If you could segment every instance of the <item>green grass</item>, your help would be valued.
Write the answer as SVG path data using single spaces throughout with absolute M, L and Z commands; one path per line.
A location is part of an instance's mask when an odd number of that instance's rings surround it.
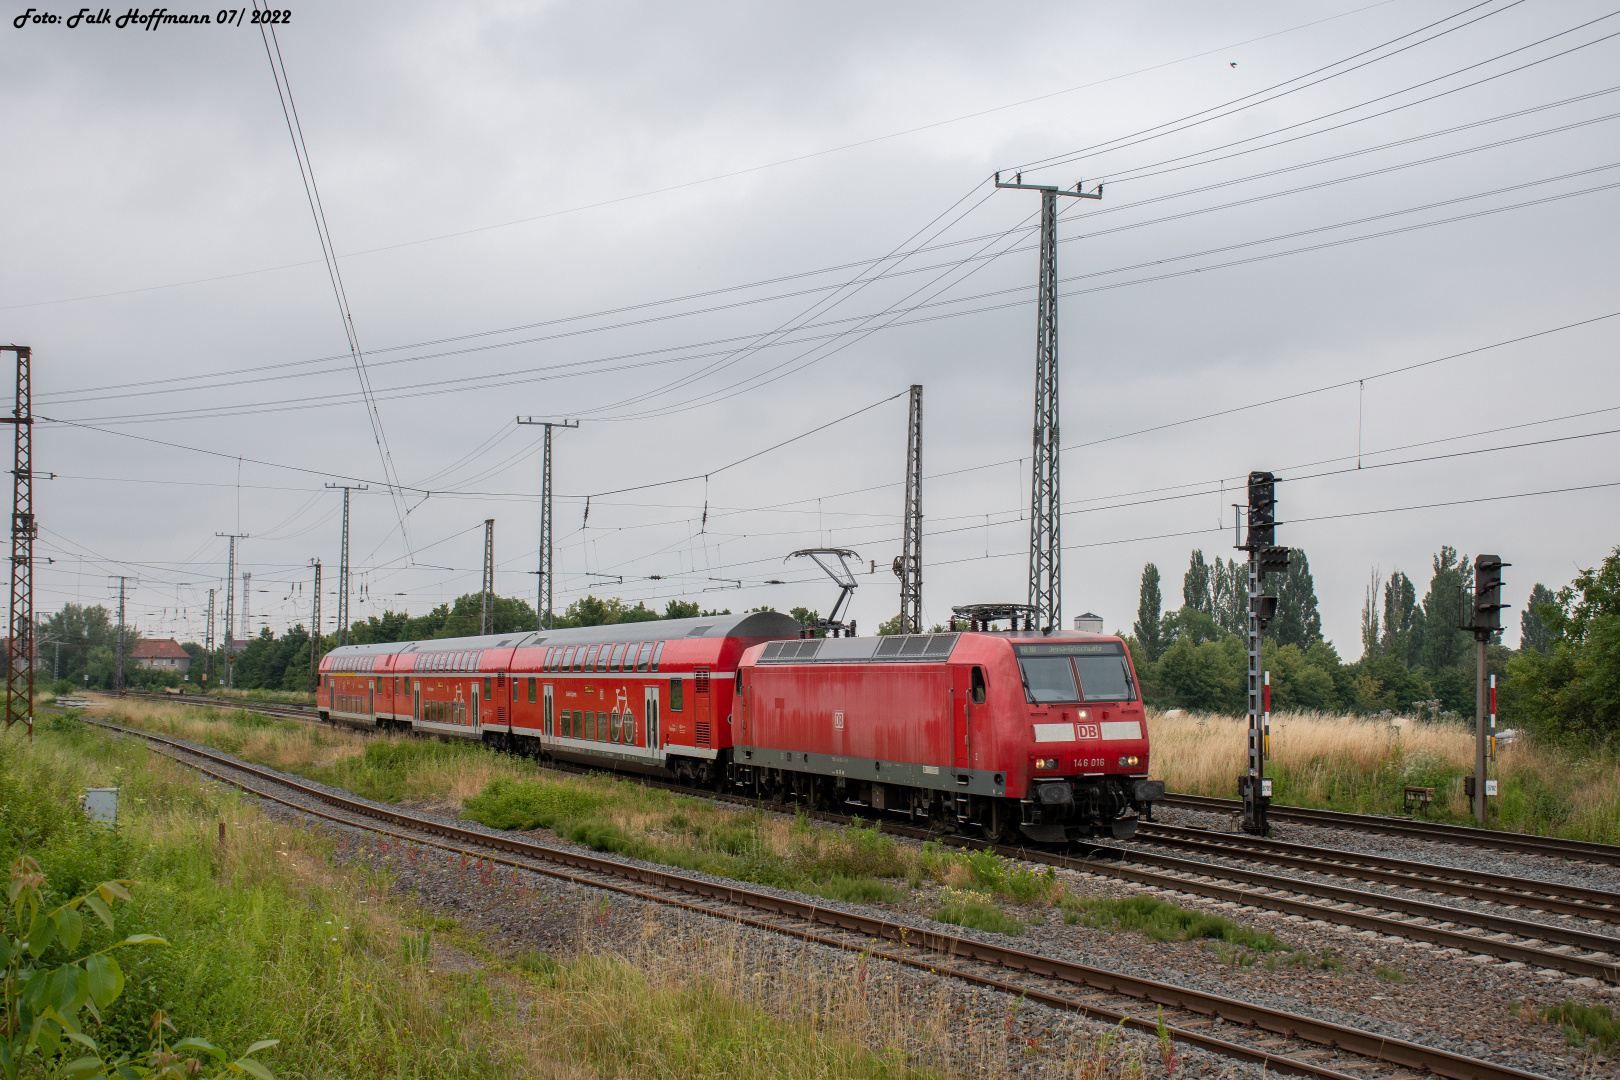
M 1141 932 L 1152 941 L 1181 941 L 1209 939 L 1261 953 L 1292 951 L 1272 935 L 1241 925 L 1222 917 L 1181 907 L 1151 896 L 1139 895 L 1123 899 L 1074 897 L 1063 900 L 1065 921 L 1111 931 L 1131 930 Z
M 496 777 L 479 793 L 464 802 L 462 816 L 493 828 L 511 830 L 554 829 L 559 825 L 590 817 L 613 798 L 610 794 L 536 781 L 516 781 Z
M 468 767 L 507 768 L 510 763 L 494 751 L 479 744 L 421 738 L 373 738 L 367 740 L 361 754 L 338 757 L 330 764 L 296 768 L 300 775 L 382 802 L 429 798 L 439 794 L 436 785 L 426 778 L 446 775 Z M 271 724 L 290 724 L 302 726 L 300 722 L 270 720 Z
M 918 857 L 875 828 L 855 824 L 841 829 L 814 828 L 802 813 L 789 820 L 760 811 L 732 812 L 671 792 L 604 777 L 515 780 L 497 777 L 464 803 L 462 816 L 497 829 L 544 829 L 590 848 L 750 882 L 800 890 L 833 899 L 861 902 L 897 902 L 902 890 L 884 880 L 905 877 L 917 868 Z
M 1394 984 L 1403 984 L 1409 981 L 1411 977 L 1397 969 L 1378 964 L 1375 968 L 1375 976 L 1382 981 Z
M 961 901 L 944 904 L 934 915 L 936 921 L 957 925 L 967 928 L 1013 936 L 1021 935 L 1026 927 L 1021 920 L 1008 916 L 994 904 L 974 901 Z
M 1558 1005 L 1542 1008 L 1542 1019 L 1558 1025 L 1571 1045 L 1580 1046 L 1595 1044 L 1598 1049 L 1606 1050 L 1620 1042 L 1620 1024 L 1609 1007 L 1598 1005 L 1584 1005 L 1567 998 Z
M 285 1080 L 392 1080 L 502 1076 L 682 1077 L 724 1075 L 733 1080 L 799 1075 L 865 1080 L 927 1076 L 891 1053 L 871 1053 L 838 1018 L 768 1012 L 728 955 L 706 970 L 701 953 L 650 974 L 621 959 L 589 955 L 562 963 L 534 950 L 496 961 L 452 919 L 392 904 L 385 877 L 340 866 L 332 838 L 262 818 L 249 800 L 209 784 L 131 740 L 116 740 L 85 726 L 40 724 L 31 745 L 19 731 L 0 735 L 0 854 L 9 862 L 23 845 L 41 861 L 58 898 L 107 877 L 132 877 L 134 902 L 117 908 L 117 933 L 157 933 L 172 945 L 123 954 L 126 990 L 93 1032 L 105 1049 L 139 1049 L 152 1010 L 164 1009 L 182 1034 L 199 1034 L 238 1052 L 257 1037 L 282 1040 L 263 1060 Z M 76 809 L 75 797 L 86 785 L 121 787 L 118 829 L 90 825 Z M 434 970 L 434 957 L 446 935 L 461 949 L 485 955 L 485 969 L 455 974 Z M 89 919 L 81 951 L 99 947 L 106 932 Z M 811 993 L 831 1001 L 841 981 Z M 227 825 L 227 842 L 217 842 L 218 822 Z

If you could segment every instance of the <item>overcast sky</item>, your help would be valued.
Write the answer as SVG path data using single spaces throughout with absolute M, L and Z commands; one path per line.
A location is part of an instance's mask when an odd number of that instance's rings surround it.
M 1232 505 L 1251 468 L 1279 473 L 1279 541 L 1307 551 L 1327 634 L 1346 661 L 1359 657 L 1358 614 L 1370 572 L 1404 570 L 1424 586 L 1440 545 L 1505 557 L 1512 626 L 1532 582 L 1561 586 L 1620 542 L 1619 487 L 1494 499 L 1620 481 L 1619 317 L 1620 79 L 1620 13 L 1579 0 L 987 5 L 936 1 L 880 4 L 331 4 L 300 6 L 275 33 L 399 492 L 390 494 L 263 34 L 255 26 L 45 26 L 0 24 L 7 162 L 0 176 L 0 339 L 33 346 L 39 482 L 38 609 L 108 601 L 113 574 L 138 579 L 129 611 L 144 634 L 201 640 L 209 587 L 224 589 L 227 532 L 239 533 L 255 632 L 309 620 L 309 560 L 324 562 L 328 630 L 335 614 L 341 501 L 326 483 L 370 484 L 352 503 L 353 615 L 422 611 L 480 587 L 483 519 L 494 517 L 499 592 L 533 599 L 539 519 L 539 432 L 516 415 L 581 420 L 556 436 L 557 609 L 588 592 L 661 606 L 676 596 L 714 607 L 828 607 L 836 589 L 787 553 L 818 544 L 854 548 L 866 568 L 852 611 L 866 631 L 896 611 L 907 386 L 925 386 L 925 618 L 944 622 L 953 603 L 1026 600 L 1038 195 L 992 188 L 996 169 L 1059 185 L 1105 181 L 1102 200 L 1065 200 L 1059 228 L 1064 620 L 1091 609 L 1120 631 L 1134 620 L 1143 563 L 1158 564 L 1173 608 L 1191 548 L 1230 557 Z M 861 409 L 866 411 L 738 466 L 723 467 Z

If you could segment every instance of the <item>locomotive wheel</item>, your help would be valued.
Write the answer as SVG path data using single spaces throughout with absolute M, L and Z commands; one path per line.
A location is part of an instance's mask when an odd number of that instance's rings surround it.
M 985 833 L 995 843 L 1005 845 L 1016 845 L 1021 836 L 1016 813 L 1005 802 L 997 801 L 992 806 L 988 821 L 985 824 Z

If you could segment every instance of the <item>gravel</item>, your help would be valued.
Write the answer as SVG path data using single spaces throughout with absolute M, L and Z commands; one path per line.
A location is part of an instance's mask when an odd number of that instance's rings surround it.
M 1613 1004 L 1617 990 L 1394 938 L 1370 940 L 1346 928 L 1180 895 L 1174 903 L 1217 912 L 1275 935 L 1294 950 L 1339 958 L 1341 971 L 1242 966 L 1205 942 L 1150 942 L 1143 936 L 1064 924 L 1056 909 L 1009 909 L 1031 925 L 1016 945 L 1030 951 L 1239 998 L 1551 1075 L 1614 1076 L 1614 1062 L 1574 1051 L 1552 1025 L 1520 1021 L 1507 1006 L 1522 1002 L 1526 1013 L 1569 997 L 1588 1003 Z M 656 925 L 660 942 L 688 943 L 727 934 L 760 970 L 774 971 L 785 956 L 809 956 L 854 975 L 858 960 L 836 950 L 522 871 L 521 887 L 539 899 L 526 907 L 511 904 L 511 886 L 470 880 L 455 856 L 424 847 L 408 866 L 380 853 L 374 834 L 317 819 L 310 826 L 354 837 L 339 854 L 390 869 L 398 890 L 480 932 L 497 952 L 536 948 L 561 957 L 599 950 L 633 958 L 645 949 L 645 926 Z M 892 1008 L 922 1018 L 949 1013 L 944 1053 L 959 1064 L 975 1060 L 992 1071 L 1021 1077 L 1074 1076 L 1073 1055 L 1103 1028 L 1095 1022 L 1026 1002 L 1009 1017 L 1007 996 L 893 964 L 875 962 L 862 978 L 877 978 Z M 868 913 L 876 909 L 892 920 L 937 930 L 930 890 L 923 889 L 905 904 L 864 906 L 817 899 L 821 906 Z M 1058 871 L 1070 891 L 1081 896 L 1125 896 L 1149 890 L 1088 874 Z M 1181 1075 L 1260 1076 L 1263 1070 L 1190 1050 Z M 1337 846 L 1412 859 L 1414 845 L 1354 834 Z M 1164 1075 L 1152 1037 L 1122 1033 L 1120 1046 L 1142 1058 L 1147 1076 Z M 489 835 L 514 835 L 417 806 L 411 813 Z M 531 843 L 562 850 L 585 850 L 546 833 L 514 834 Z M 951 933 L 1005 945 L 1003 936 L 952 926 Z M 355 794 L 297 777 L 289 780 L 351 800 Z M 1450 866 L 1471 850 L 1447 845 L 1421 845 L 1442 850 Z M 1289 826 L 1285 839 L 1322 844 L 1301 826 Z M 654 865 L 594 851 L 594 856 L 632 865 Z M 317 807 L 317 799 L 282 791 L 292 801 Z M 750 884 L 750 888 L 798 898 L 801 894 Z M 1492 870 L 1501 874 L 1506 858 L 1491 854 Z M 1598 888 L 1607 886 L 1588 873 L 1579 883 Z M 291 814 L 285 808 L 266 806 L 271 814 Z M 245 787 L 265 784 L 244 776 Z

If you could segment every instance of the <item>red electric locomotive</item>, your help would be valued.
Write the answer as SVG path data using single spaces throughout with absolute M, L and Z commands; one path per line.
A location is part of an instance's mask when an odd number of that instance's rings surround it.
M 1099 835 L 1128 838 L 1164 792 L 1163 782 L 1148 779 L 1150 747 L 1130 654 L 1120 638 L 1096 634 L 972 631 L 870 638 L 828 638 L 768 643 L 748 650 L 739 668 L 739 717 L 733 756 L 735 781 L 769 798 L 798 797 L 829 806 L 852 801 L 957 828 L 973 824 L 995 839 L 1055 842 Z

